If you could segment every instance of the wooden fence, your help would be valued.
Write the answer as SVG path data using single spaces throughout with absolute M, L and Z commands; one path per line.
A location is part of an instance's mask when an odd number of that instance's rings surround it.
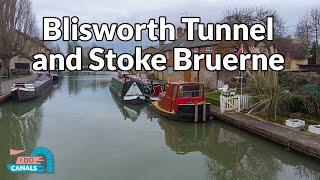
M 224 94 L 220 95 L 220 107 L 221 113 L 224 113 L 226 111 L 235 111 L 239 112 L 250 108 L 251 106 L 251 98 L 250 96 L 246 94 L 247 95 L 222 95 Z

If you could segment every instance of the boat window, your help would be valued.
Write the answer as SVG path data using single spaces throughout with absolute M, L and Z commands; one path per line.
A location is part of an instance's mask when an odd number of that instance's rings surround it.
M 180 86 L 179 93 L 179 97 L 185 97 L 183 98 L 190 97 L 199 97 L 201 93 L 201 89 L 199 85 L 186 85 L 184 86 Z

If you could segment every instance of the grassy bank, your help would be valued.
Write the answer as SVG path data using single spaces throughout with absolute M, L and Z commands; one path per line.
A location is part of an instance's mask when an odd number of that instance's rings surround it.
M 218 91 L 214 91 L 210 92 L 207 92 L 205 96 L 206 100 L 211 103 L 216 105 L 220 105 L 220 97 L 221 93 Z

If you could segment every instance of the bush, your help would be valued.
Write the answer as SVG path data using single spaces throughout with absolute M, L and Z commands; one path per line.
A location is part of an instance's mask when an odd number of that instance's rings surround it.
M 320 93 L 320 85 L 312 84 L 308 84 L 306 85 L 305 85 L 302 87 L 303 91 L 307 93 L 308 95 L 315 96 L 319 91 Z
M 283 102 L 282 107 L 286 112 L 292 113 L 299 112 L 304 113 L 306 112 L 306 108 L 302 98 L 300 95 L 292 93 L 287 93 L 285 97 Z

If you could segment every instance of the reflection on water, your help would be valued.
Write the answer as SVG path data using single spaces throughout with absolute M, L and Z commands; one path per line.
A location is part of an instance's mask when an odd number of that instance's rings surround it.
M 111 83 L 111 79 L 107 80 L 106 79 L 106 75 L 96 74 L 92 72 L 72 72 L 74 73 L 70 73 L 67 79 L 68 81 L 68 86 L 69 94 L 77 95 L 78 94 L 84 89 L 89 88 L 93 91 L 96 91 L 97 89 L 107 87 Z M 105 73 L 112 76 L 115 73 Z M 79 76 L 81 76 L 81 78 L 75 78 Z
M 67 76 L 49 92 L 44 96 L 35 100 L 22 103 L 10 102 L 1 105 L 0 134 L 0 179 L 320 179 L 320 169 L 319 162 L 311 160 L 300 155 L 285 150 L 281 147 L 243 131 L 218 121 L 198 124 L 177 122 L 165 119 L 154 113 L 148 104 L 136 106 L 122 103 L 112 96 L 108 88 L 112 75 L 98 75 L 90 73 L 80 73 Z M 38 176 L 31 174 L 10 174 L 5 170 L 6 164 L 15 160 L 9 156 L 9 149 L 25 149 L 30 153 L 34 148 L 43 145 L 53 149 L 56 162 L 56 173 L 50 176 Z
M 205 163 L 207 170 L 208 179 L 235 179 L 236 176 L 239 179 L 276 179 L 280 177 L 281 171 L 288 171 L 293 173 L 292 176 L 300 177 L 297 179 L 320 179 L 320 168 L 318 164 L 302 157 L 287 151 L 282 148 L 265 141 L 252 136 L 252 134 L 240 131 L 235 128 L 220 122 L 197 124 L 187 124 L 160 119 L 159 123 L 165 134 L 165 140 L 167 145 L 178 154 L 184 154 L 192 152 L 200 152 L 207 157 Z
M 1 105 L 1 109 L 0 130 L 0 165 L 1 169 L 5 169 L 7 164 L 15 161 L 15 157 L 9 157 L 9 149 L 22 149 L 29 153 L 35 148 L 40 135 L 40 131 L 42 123 L 43 114 L 42 113 L 43 109 L 42 109 L 41 105 L 51 97 L 54 91 L 49 90 L 46 92 L 44 92 L 43 96 L 31 101 L 22 102 L 10 101 L 5 103 Z M 19 179 L 23 177 L 27 177 L 29 174 L 9 174 L 6 170 L 2 170 L 0 175 L 1 179 Z M 60 84 L 55 84 L 54 87 L 58 88 Z
M 130 119 L 133 122 L 137 120 L 138 119 L 141 112 L 145 107 L 146 109 L 147 104 L 143 104 L 135 105 L 121 102 L 120 100 L 115 97 L 115 95 L 111 94 L 113 100 L 115 104 L 116 104 L 124 118 L 124 120 Z

